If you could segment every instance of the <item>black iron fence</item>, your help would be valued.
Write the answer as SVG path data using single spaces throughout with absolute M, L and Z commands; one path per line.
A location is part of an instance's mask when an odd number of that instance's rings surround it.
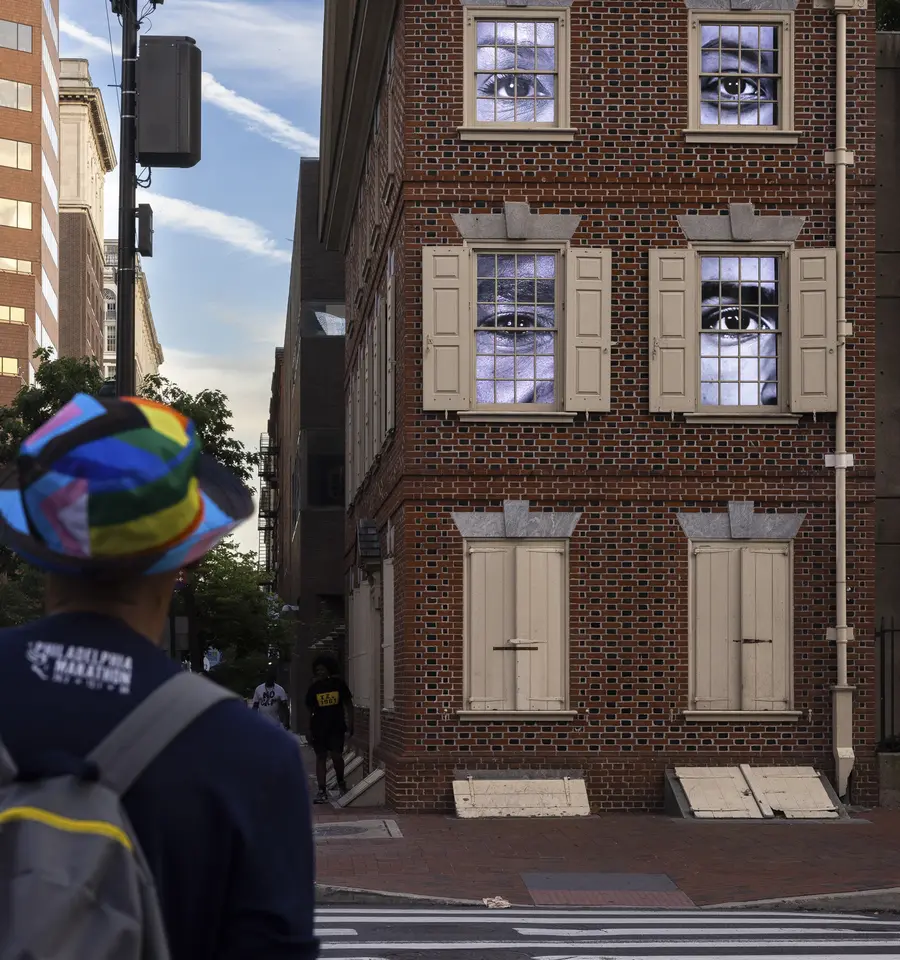
M 878 739 L 880 743 L 900 740 L 900 629 L 892 617 L 890 621 L 882 620 L 876 634 L 875 650 L 879 684 L 879 734 Z

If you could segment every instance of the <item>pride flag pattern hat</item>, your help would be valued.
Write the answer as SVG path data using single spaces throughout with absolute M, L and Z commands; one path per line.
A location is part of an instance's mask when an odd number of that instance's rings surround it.
M 234 474 L 203 453 L 193 423 L 170 407 L 142 398 L 99 399 L 79 393 L 66 406 L 22 443 L 17 460 L 0 478 L 0 540 L 30 563 L 43 569 L 73 576 L 132 573 L 152 574 L 180 569 L 199 559 L 254 512 L 251 494 Z

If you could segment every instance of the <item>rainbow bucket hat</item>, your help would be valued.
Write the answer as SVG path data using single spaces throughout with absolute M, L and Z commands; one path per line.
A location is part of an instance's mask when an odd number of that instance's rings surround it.
M 69 576 L 152 574 L 176 570 L 197 561 L 253 513 L 253 497 L 238 477 L 203 452 L 193 423 L 170 407 L 142 398 L 99 399 L 80 393 L 21 444 L 17 460 L 0 478 L 0 540 L 32 565 Z

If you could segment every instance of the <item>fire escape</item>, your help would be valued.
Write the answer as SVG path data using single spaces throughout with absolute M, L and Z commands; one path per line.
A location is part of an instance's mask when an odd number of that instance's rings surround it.
M 258 562 L 260 572 L 264 574 L 266 583 L 273 586 L 277 562 L 276 551 L 276 531 L 278 508 L 278 447 L 272 444 L 268 435 L 262 434 L 260 440 L 259 474 L 260 482 L 258 526 L 259 536 Z

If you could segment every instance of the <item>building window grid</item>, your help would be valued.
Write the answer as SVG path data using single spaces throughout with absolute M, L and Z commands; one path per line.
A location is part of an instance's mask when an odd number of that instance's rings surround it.
M 24 307 L 20 307 L 5 305 L 0 305 L 0 322 L 7 323 L 25 324 L 26 316 Z
M 32 97 L 33 93 L 31 85 L 0 77 L 0 107 L 31 112 L 33 108 Z
M 7 198 L 0 198 L 0 226 L 13 227 L 28 230 L 32 230 L 32 206 L 30 202 Z
M 0 375 L 5 376 L 19 376 L 19 362 L 17 358 L 4 357 L 0 357 Z
M 33 52 L 32 35 L 32 26 L 6 20 L 0 20 L 0 48 L 15 50 L 29 54 Z
M 33 155 L 32 144 L 4 138 L 0 138 L 0 166 L 29 171 L 32 170 Z
M 6 272 L 27 275 L 32 275 L 32 264 L 30 261 L 18 260 L 14 258 L 4 257 L 0 257 L 0 272 Z
M 700 355 L 700 390 L 701 406 L 771 407 L 779 404 L 783 350 L 781 317 L 783 312 L 782 258 L 777 255 L 703 255 L 700 259 L 701 281 Z

